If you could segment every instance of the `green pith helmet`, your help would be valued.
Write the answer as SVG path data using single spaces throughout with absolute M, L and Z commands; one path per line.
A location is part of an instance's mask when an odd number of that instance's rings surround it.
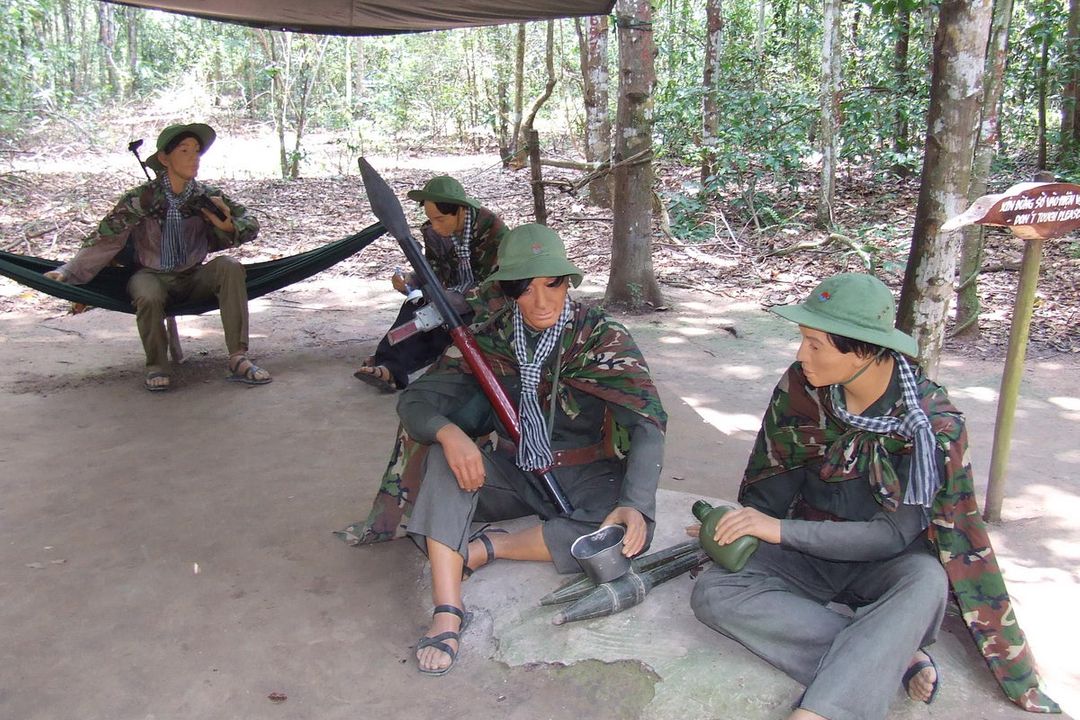
M 806 327 L 874 344 L 897 351 L 911 357 L 918 357 L 918 345 L 913 337 L 895 328 L 895 304 L 891 291 L 879 280 L 871 275 L 855 273 L 841 273 L 828 278 L 820 283 L 803 303 L 769 308 L 771 312 Z
M 466 195 L 463 186 L 456 180 L 449 176 L 438 176 L 428 181 L 422 189 L 409 191 L 406 196 L 412 200 L 419 202 L 428 201 L 439 203 L 448 203 L 480 209 L 481 205 L 479 201 Z
M 159 174 L 164 172 L 165 168 L 158 158 L 158 152 L 162 151 L 173 139 L 184 133 L 191 133 L 200 141 L 200 155 L 205 153 L 213 143 L 216 137 L 216 133 L 213 128 L 208 125 L 200 123 L 176 124 L 167 127 L 158 135 L 155 152 L 143 163 Z
M 485 280 L 485 284 L 503 280 L 529 279 L 539 277 L 554 277 L 569 276 L 574 287 L 580 285 L 584 273 L 567 259 L 565 247 L 558 234 L 546 226 L 538 224 L 525 224 L 510 231 L 501 242 L 498 253 L 497 270 Z

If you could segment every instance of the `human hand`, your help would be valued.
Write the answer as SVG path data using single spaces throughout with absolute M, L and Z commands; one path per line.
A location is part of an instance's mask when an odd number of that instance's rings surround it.
M 698 538 L 700 534 L 701 527 L 701 523 L 695 523 L 685 527 L 685 531 L 688 536 L 694 538 Z
M 225 216 L 224 220 L 220 219 L 217 215 L 204 208 L 199 208 L 205 218 L 220 230 L 230 233 L 235 232 L 235 226 L 232 220 L 231 210 L 221 197 L 206 195 L 205 198 L 211 202 L 221 210 Z
M 53 270 L 43 273 L 44 277 L 62 283 L 67 281 L 67 277 L 61 270 L 57 269 L 58 270 Z
M 779 544 L 781 540 L 781 521 L 752 508 L 745 507 L 732 510 L 724 514 L 717 524 L 713 539 L 718 543 L 725 546 L 743 536 L 750 535 L 768 543 Z
M 476 444 L 460 427 L 452 423 L 447 423 L 436 434 L 436 440 L 441 446 L 448 463 L 461 489 L 470 492 L 475 492 L 483 486 L 485 478 L 483 456 Z
M 634 508 L 623 506 L 618 506 L 610 513 L 605 518 L 601 525 L 622 525 L 627 528 L 624 537 L 622 555 L 632 557 L 638 554 L 644 548 L 647 537 L 647 526 L 643 515 Z
M 392 285 L 399 293 L 406 295 L 415 287 L 415 281 L 414 274 L 410 272 L 404 272 L 399 270 L 394 273 L 391 279 Z

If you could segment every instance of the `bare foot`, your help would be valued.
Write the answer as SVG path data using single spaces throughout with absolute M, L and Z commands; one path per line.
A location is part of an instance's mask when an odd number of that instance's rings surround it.
M 436 673 L 444 671 L 452 665 L 460 645 L 460 641 L 452 637 L 441 640 L 454 652 L 448 653 L 434 646 L 418 648 L 416 655 L 421 672 Z M 463 619 L 449 612 L 436 612 L 433 616 L 432 622 L 425 637 L 434 638 L 445 632 L 459 633 Z
M 910 699 L 928 704 L 934 693 L 936 682 L 938 678 L 936 667 L 928 654 L 919 649 L 914 655 L 905 674 L 908 678 L 904 684 L 906 691 Z M 921 663 L 928 663 L 910 676 L 906 675 Z

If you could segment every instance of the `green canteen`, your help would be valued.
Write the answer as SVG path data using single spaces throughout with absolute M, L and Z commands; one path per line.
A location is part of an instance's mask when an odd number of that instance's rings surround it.
M 752 536 L 743 536 L 728 544 L 722 545 L 714 540 L 715 528 L 720 519 L 732 508 L 725 506 L 714 507 L 704 500 L 697 500 L 692 507 L 692 513 L 701 523 L 699 538 L 701 546 L 713 561 L 732 572 L 739 572 L 757 549 L 759 540 Z

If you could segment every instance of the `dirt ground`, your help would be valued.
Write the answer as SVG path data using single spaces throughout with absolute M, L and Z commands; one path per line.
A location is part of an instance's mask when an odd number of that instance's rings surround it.
M 252 302 L 253 352 L 276 376 L 269 387 L 247 388 L 224 382 L 224 354 L 216 315 L 180 320 L 188 362 L 178 368 L 171 393 L 153 396 L 141 389 L 141 352 L 131 317 L 97 310 L 73 317 L 33 309 L 0 314 L 0 594 L 0 717 L 20 720 L 66 718 L 312 718 L 397 717 L 556 718 L 784 717 L 783 707 L 712 715 L 691 692 L 678 713 L 655 704 L 667 679 L 635 656 L 635 638 L 620 638 L 621 620 L 595 621 L 605 640 L 596 650 L 625 649 L 621 661 L 588 654 L 572 662 L 514 662 L 499 654 L 509 643 L 487 624 L 468 633 L 459 667 L 444 681 L 417 677 L 411 648 L 425 627 L 429 603 L 423 557 L 407 542 L 351 549 L 330 534 L 366 514 L 395 431 L 392 399 L 354 381 L 350 370 L 392 319 L 396 298 L 378 282 L 317 278 Z M 647 355 L 672 418 L 662 486 L 667 490 L 731 500 L 770 387 L 794 351 L 791 329 L 751 304 L 718 305 L 672 289 L 669 312 L 627 320 Z M 1077 466 L 1080 399 L 1075 392 L 1075 355 L 1029 362 L 1013 451 L 1005 522 L 994 527 L 994 540 L 1024 625 L 1053 694 L 1072 714 L 1080 708 L 1080 678 L 1073 653 L 1080 635 L 1071 617 L 1080 598 Z M 901 702 L 895 717 L 1019 717 L 996 691 L 964 637 L 950 646 L 942 697 L 932 709 Z M 941 373 L 970 421 L 977 476 L 985 478 L 1001 364 L 947 356 Z M 736 645 L 690 623 L 681 651 L 718 652 L 746 668 L 766 669 Z M 683 612 L 689 579 L 685 577 L 641 606 L 664 617 L 664 598 L 684 597 L 670 613 Z M 529 578 L 548 569 L 523 568 Z
M 514 656 L 504 622 L 484 622 L 466 636 L 460 665 L 446 681 L 417 677 L 411 648 L 426 626 L 430 591 L 422 557 L 408 542 L 350 549 L 330 533 L 366 515 L 395 434 L 394 400 L 356 382 L 350 373 L 392 321 L 398 300 L 382 277 L 403 259 L 390 241 L 384 239 L 331 271 L 252 302 L 252 351 L 276 377 L 266 388 L 225 383 L 222 338 L 216 314 L 179 321 L 188 361 L 175 370 L 173 391 L 153 396 L 142 389 L 142 353 L 131 316 L 97 310 L 71 317 L 65 304 L 0 279 L 0 635 L 0 719 L 48 719 L 447 717 L 502 718 L 781 718 L 794 695 L 744 650 L 685 619 L 689 578 L 680 578 L 641 606 L 664 620 L 667 602 L 680 657 L 727 658 L 765 681 L 736 689 L 709 678 L 670 698 L 676 679 L 643 659 L 640 639 L 618 618 L 595 624 L 596 649 L 566 661 Z M 668 304 L 664 312 L 625 319 L 647 355 L 671 418 L 662 488 L 666 492 L 731 500 L 773 383 L 795 352 L 793 329 L 761 311 L 762 302 L 794 301 L 828 270 L 858 267 L 857 259 L 816 253 L 767 261 L 737 227 L 735 236 L 698 249 L 662 242 L 655 250 Z M 1049 248 L 1012 451 L 1005 519 L 991 531 L 1016 604 L 1052 695 L 1073 715 L 1080 713 L 1080 677 L 1074 655 L 1080 632 L 1072 617 L 1080 603 L 1080 486 L 1077 307 L 1080 262 L 1062 243 Z M 140 180 L 124 153 L 96 150 L 93 156 L 52 147 L 21 149 L 0 164 L 0 244 L 17 252 L 63 258 L 70 254 L 120 191 Z M 208 156 L 202 173 L 261 215 L 265 231 L 240 257 L 256 261 L 304 250 L 354 232 L 369 222 L 355 177 L 315 178 L 294 184 L 271 180 L 273 149 L 232 127 Z M 1014 273 L 1007 268 L 1016 248 L 1004 243 L 996 251 L 1003 267 L 987 276 L 988 333 L 978 344 L 950 345 L 940 375 L 969 420 L 976 477 L 985 483 Z M 979 665 L 967 637 L 956 636 L 941 650 L 948 664 L 940 700 L 929 709 L 900 702 L 894 717 L 1018 717 Z M 372 162 L 402 191 L 436 172 L 467 172 L 480 197 L 515 224 L 528 214 L 528 185 L 520 178 L 442 158 L 393 157 Z M 609 213 L 560 197 L 552 219 L 593 279 L 606 277 Z M 513 599 L 546 569 L 526 567 L 490 591 Z M 117 119 L 116 138 L 150 137 L 162 118 Z M 911 205 L 878 208 L 892 226 L 907 223 Z M 270 166 L 240 171 L 223 159 L 243 156 Z M 730 695 L 747 701 L 738 711 L 714 709 Z M 470 606 L 487 602 L 479 583 L 465 593 Z M 674 514 L 663 520 L 669 533 L 687 520 Z M 753 688 L 772 693 L 774 705 L 762 704 Z

